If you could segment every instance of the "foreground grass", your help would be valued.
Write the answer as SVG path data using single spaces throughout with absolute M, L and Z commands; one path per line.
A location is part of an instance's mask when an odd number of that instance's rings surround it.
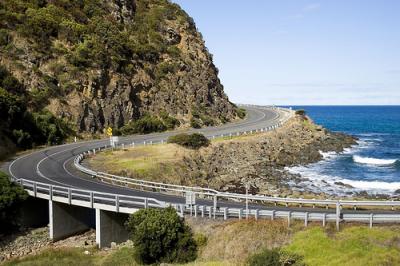
M 5 266 L 19 265 L 26 266 L 45 266 L 49 265 L 66 266 L 72 266 L 70 265 L 79 266 L 114 266 L 118 265 L 125 266 L 131 265 L 132 266 L 137 265 L 134 259 L 134 249 L 129 247 L 123 247 L 110 252 L 106 252 L 95 249 L 71 248 L 48 249 L 37 255 L 32 256 L 28 256 L 24 258 L 12 260 L 3 264 Z M 89 250 L 90 254 L 84 254 L 85 250 Z
M 303 256 L 307 265 L 350 265 L 400 265 L 400 229 L 398 226 L 394 227 L 382 227 L 370 229 L 365 226 L 351 226 L 342 230 L 337 233 L 330 234 L 320 227 L 317 227 L 296 233 L 291 244 L 284 248 Z
M 400 226 L 375 227 L 371 229 L 363 225 L 347 225 L 340 232 L 336 232 L 333 224 L 325 228 L 318 226 L 312 226 L 305 229 L 300 221 L 293 223 L 291 228 L 287 228 L 285 221 L 253 220 L 220 222 L 214 221 L 206 222 L 194 219 L 188 221 L 196 234 L 203 234 L 207 240 L 200 247 L 197 261 L 185 265 L 194 266 L 217 266 L 245 265 L 248 257 L 266 248 L 270 249 L 280 247 L 288 251 L 302 256 L 306 265 L 329 265 L 333 266 L 349 265 L 353 266 L 376 265 L 400 265 Z M 89 250 L 90 254 L 86 255 L 83 248 L 69 248 L 49 249 L 37 255 L 13 260 L 3 264 L 8 266 L 13 265 L 72 265 L 77 266 L 86 265 L 100 266 L 137 265 L 134 259 L 134 248 L 125 246 L 115 250 L 104 251 L 93 248 Z

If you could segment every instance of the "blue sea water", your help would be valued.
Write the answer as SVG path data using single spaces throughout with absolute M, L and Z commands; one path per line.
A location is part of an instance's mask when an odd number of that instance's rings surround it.
M 323 161 L 303 167 L 294 167 L 289 170 L 300 174 L 310 180 L 315 189 L 320 188 L 336 193 L 341 192 L 345 193 L 352 189 L 335 186 L 335 182 L 339 182 L 350 185 L 354 187 L 353 191 L 367 191 L 371 193 L 391 193 L 400 188 L 400 106 L 292 106 L 293 109 L 304 109 L 311 118 L 317 123 L 333 131 L 338 131 L 353 135 L 359 139 L 358 144 L 351 148 L 340 154 L 328 153 L 323 154 L 325 159 Z

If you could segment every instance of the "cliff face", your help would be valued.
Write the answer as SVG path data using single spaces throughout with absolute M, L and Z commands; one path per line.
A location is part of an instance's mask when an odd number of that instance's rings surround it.
M 147 114 L 158 116 L 161 112 L 165 112 L 179 119 L 185 124 L 194 119 L 201 125 L 217 124 L 237 118 L 236 108 L 228 99 L 218 78 L 218 72 L 200 34 L 196 29 L 192 19 L 178 6 L 165 0 L 95 0 L 77 1 L 45 0 L 41 1 L 5 0 L 0 5 L 3 12 L 0 15 L 0 62 L 29 90 L 32 97 L 31 108 L 47 108 L 58 117 L 71 121 L 79 131 L 100 132 L 107 126 L 120 127 Z

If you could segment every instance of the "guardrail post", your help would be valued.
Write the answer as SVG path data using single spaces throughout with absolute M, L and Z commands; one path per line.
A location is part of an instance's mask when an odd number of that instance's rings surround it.
M 217 196 L 215 195 L 213 199 L 213 203 L 214 215 L 214 220 L 216 216 L 217 204 Z
M 194 217 L 197 218 L 197 205 L 194 205 Z
M 201 206 L 201 217 L 204 217 L 204 210 L 205 206 Z
M 224 211 L 224 220 L 227 220 L 227 209 L 225 206 Z
M 308 225 L 308 218 L 309 214 L 307 211 L 305 214 L 305 227 L 309 226 Z
M 290 212 L 289 210 L 287 219 L 288 223 L 288 227 L 290 227 L 291 223 L 291 210 Z
M 182 204 L 178 205 L 180 206 L 180 211 L 182 218 L 184 215 L 184 205 Z
M 34 197 L 37 197 L 37 185 L 35 181 L 33 184 L 33 187 Z
M 323 216 L 322 224 L 324 228 L 326 225 L 326 215 L 328 214 L 324 213 Z
M 211 220 L 212 216 L 212 208 L 213 207 L 209 206 L 209 217 Z
M 255 220 L 259 220 L 258 219 L 259 210 L 257 209 L 255 209 L 255 215 L 254 213 Z
M 238 217 L 240 221 L 242 218 L 242 209 L 240 208 L 238 212 Z
M 336 227 L 339 232 L 340 226 L 340 216 L 341 212 L 339 200 L 336 204 Z
M 145 198 L 144 201 L 144 208 L 147 209 L 148 207 L 148 198 Z
M 90 192 L 90 204 L 91 208 L 94 208 L 94 201 L 93 192 Z
M 119 197 L 117 194 L 115 197 L 115 204 L 117 214 L 119 212 L 119 208 L 120 202 L 119 201 Z
M 51 184 L 49 187 L 49 198 L 51 202 L 53 199 L 53 187 Z
M 68 188 L 68 202 L 70 206 L 72 202 L 72 193 L 71 188 Z
M 274 220 L 275 216 L 275 210 L 272 210 L 271 219 L 272 220 Z
M 369 227 L 372 228 L 373 226 L 373 213 L 371 213 L 370 216 L 370 223 Z

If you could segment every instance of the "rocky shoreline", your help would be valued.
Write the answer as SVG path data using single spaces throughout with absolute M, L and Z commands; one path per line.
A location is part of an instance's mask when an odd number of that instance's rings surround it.
M 357 139 L 351 136 L 340 133 L 331 132 L 313 122 L 309 117 L 302 115 L 296 115 L 281 127 L 276 130 L 268 132 L 215 141 L 208 147 L 193 151 L 189 150 L 181 151 L 184 155 L 173 162 L 163 162 L 159 164 L 154 172 L 148 171 L 143 174 L 129 169 L 107 165 L 107 159 L 94 162 L 99 155 L 86 162 L 91 167 L 98 170 L 129 177 L 183 185 L 207 187 L 223 191 L 245 193 L 245 185 L 249 183 L 250 193 L 285 197 L 289 196 L 300 197 L 327 197 L 324 192 L 302 186 L 302 182 L 308 181 L 299 175 L 291 173 L 287 168 L 317 162 L 323 159 L 322 152 L 335 152 L 339 153 L 357 144 Z M 113 160 L 129 160 L 130 156 L 123 153 L 113 154 Z
M 285 196 L 306 196 L 312 194 L 316 196 L 324 196 L 324 192 L 318 193 L 303 188 L 299 190 L 293 188 L 304 179 L 300 175 L 291 173 L 285 168 L 300 165 L 305 165 L 323 160 L 322 152 L 342 152 L 347 148 L 357 144 L 357 139 L 351 136 L 340 133 L 331 132 L 316 124 L 307 116 L 297 115 L 276 131 L 249 137 L 214 144 L 210 147 L 185 158 L 184 163 L 187 169 L 191 169 L 194 179 L 206 180 L 208 186 L 224 191 L 244 193 L 246 184 L 250 184 L 250 193 L 287 197 Z

